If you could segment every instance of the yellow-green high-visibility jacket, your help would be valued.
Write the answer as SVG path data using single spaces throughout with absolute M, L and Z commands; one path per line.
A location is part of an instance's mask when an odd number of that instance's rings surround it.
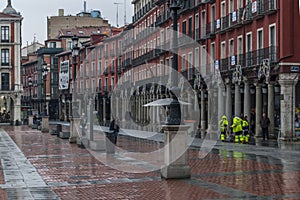
M 242 126 L 244 130 L 248 130 L 249 129 L 249 125 L 248 121 L 244 120 L 243 119 Z
M 233 123 L 231 127 L 233 128 L 233 133 L 238 133 L 236 132 L 242 131 L 242 119 L 238 117 L 234 117 L 233 119 Z
M 222 116 L 222 118 L 219 122 L 220 127 L 222 132 L 226 131 L 225 130 L 228 125 L 228 121 L 226 117 L 227 116 Z

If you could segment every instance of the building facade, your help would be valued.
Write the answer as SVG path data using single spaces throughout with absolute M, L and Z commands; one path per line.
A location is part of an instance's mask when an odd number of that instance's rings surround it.
M 75 63 L 71 53 L 72 48 L 57 55 L 59 66 L 65 61 L 69 61 L 69 85 L 68 90 L 60 90 L 59 110 L 66 120 L 70 114 L 75 84 L 77 98 L 80 112 L 87 112 L 88 102 L 94 102 L 93 108 L 97 113 L 97 117 L 102 124 L 107 124 L 113 117 L 117 117 L 123 122 L 129 124 L 131 128 L 145 127 L 149 130 L 153 130 L 165 120 L 165 112 L 156 108 L 143 107 L 144 105 L 159 99 L 170 97 L 169 90 L 173 83 L 171 78 L 174 58 L 178 57 L 178 71 L 182 77 L 175 83 L 182 89 L 185 80 L 192 89 L 192 93 L 182 90 L 180 95 L 192 104 L 189 109 L 199 110 L 194 128 L 201 129 L 201 135 L 209 134 L 220 117 L 225 114 L 231 122 L 233 116 L 247 115 L 253 131 L 257 137 L 261 137 L 260 120 L 263 112 L 267 113 L 271 121 L 270 128 L 271 136 L 275 137 L 280 129 L 282 139 L 291 140 L 295 139 L 297 125 L 295 116 L 300 103 L 299 70 L 299 52 L 300 41 L 296 36 L 300 29 L 296 24 L 299 19 L 299 1 L 260 0 L 213 0 L 195 0 L 179 1 L 177 20 L 178 32 L 173 33 L 174 26 L 172 12 L 174 8 L 173 3 L 165 0 L 133 0 L 134 14 L 132 24 L 125 27 L 122 32 L 117 32 L 110 35 L 99 33 L 90 34 L 89 38 L 83 37 L 80 46 L 80 51 Z M 187 122 L 196 116 L 186 111 L 183 117 Z M 71 34 L 63 34 L 64 40 L 70 42 L 74 33 L 70 29 Z M 74 83 L 74 68 L 76 68 L 76 82 Z
M 1 58 L 0 67 L 1 79 L 0 102 L 1 122 L 9 122 L 12 124 L 19 124 L 21 121 L 21 100 L 22 88 L 20 75 L 21 63 L 21 26 L 23 18 L 20 13 L 19 13 L 13 8 L 10 0 L 8 0 L 7 5 L 0 14 L 0 26 L 1 30 L 0 37 L 0 44 Z

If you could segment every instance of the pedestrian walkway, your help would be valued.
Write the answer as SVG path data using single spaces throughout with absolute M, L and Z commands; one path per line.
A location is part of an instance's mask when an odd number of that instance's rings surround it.
M 191 179 L 177 180 L 165 180 L 161 179 L 159 170 L 150 171 L 141 173 L 134 173 L 119 169 L 119 167 L 127 168 L 126 163 L 145 169 L 149 166 L 149 169 L 162 163 L 163 157 L 151 157 L 140 159 L 132 153 L 139 152 L 153 152 L 162 148 L 163 134 L 128 130 L 121 130 L 117 145 L 116 155 L 107 155 L 103 152 L 94 152 L 87 149 L 80 148 L 75 144 L 71 144 L 67 141 L 56 136 L 23 126 L 7 126 L 0 130 L 0 154 L 1 158 L 0 189 L 0 199 L 64 199 L 68 200 L 99 199 L 172 199 L 195 199 L 300 199 L 300 152 L 298 143 L 291 144 L 283 143 L 279 145 L 263 146 L 268 144 L 248 145 L 217 142 L 210 154 L 209 152 L 203 159 L 201 148 L 203 141 L 195 138 L 189 150 L 189 161 L 192 175 Z M 104 156 L 109 163 L 101 162 Z M 95 127 L 95 129 L 102 129 L 102 127 Z

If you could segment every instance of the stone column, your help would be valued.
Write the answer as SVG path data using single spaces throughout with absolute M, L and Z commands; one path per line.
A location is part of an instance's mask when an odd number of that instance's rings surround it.
M 267 103 L 268 108 L 267 111 L 268 109 L 267 116 L 269 117 L 270 121 L 269 132 L 269 136 L 272 138 L 276 138 L 275 134 L 275 130 L 274 113 L 274 100 L 275 102 L 274 93 L 274 85 L 273 83 L 269 83 L 268 86 L 268 105 Z
M 262 115 L 262 88 L 260 84 L 257 84 L 256 87 L 256 120 L 255 125 L 256 123 L 255 132 L 255 136 L 258 137 L 262 137 L 262 132 L 260 124 L 260 122 Z
M 231 86 L 230 82 L 228 81 L 226 85 L 226 114 L 229 124 L 229 126 L 232 125 L 232 101 Z
M 289 73 L 291 74 L 280 74 L 279 77 L 279 83 L 281 87 L 281 94 L 280 107 L 281 113 L 280 117 L 281 131 L 281 140 L 296 140 L 295 129 L 295 97 L 296 99 L 295 90 L 295 85 L 297 84 L 298 80 L 298 74 L 293 74 Z
M 205 118 L 206 107 L 204 95 L 205 92 L 203 88 L 201 91 L 201 109 L 200 113 L 201 117 L 200 116 L 201 120 L 201 138 L 204 138 L 205 137 L 206 129 L 206 116 Z
M 30 115 L 29 117 L 29 121 L 28 126 L 31 128 L 33 124 L 33 115 Z
M 94 140 L 93 129 L 93 104 L 91 100 L 88 101 L 87 110 L 87 120 L 88 124 L 87 131 L 87 138 L 89 141 L 93 141 Z
M 235 102 L 234 111 L 234 115 L 237 116 L 241 116 L 241 97 L 239 85 L 236 82 L 235 87 L 235 94 L 234 98 L 235 96 L 234 101 L 235 101 L 234 104 Z
M 163 128 L 165 135 L 165 151 L 164 166 L 161 170 L 161 174 L 162 178 L 169 179 L 173 179 L 190 178 L 191 174 L 190 167 L 188 163 L 188 148 L 187 143 L 189 126 L 183 125 L 180 126 L 176 125 L 164 125 Z
M 49 117 L 47 116 L 43 116 L 42 119 L 42 126 L 41 131 L 45 133 L 45 132 L 49 132 Z
M 75 143 L 77 142 L 77 138 L 81 137 L 80 136 L 80 118 L 78 117 L 73 117 L 70 122 L 70 134 L 69 143 Z
M 218 119 L 219 121 L 224 114 L 225 116 L 225 97 L 223 95 L 225 92 L 225 86 L 223 84 L 219 84 L 218 91 Z
M 250 82 L 246 81 L 244 83 L 244 116 L 245 114 L 248 118 L 248 122 L 250 123 L 251 108 L 250 99 L 251 101 L 250 90 L 249 83 Z

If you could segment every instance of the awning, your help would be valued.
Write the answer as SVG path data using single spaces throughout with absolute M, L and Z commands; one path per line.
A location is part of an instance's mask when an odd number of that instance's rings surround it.
M 147 107 L 153 106 L 151 107 L 158 106 L 165 106 L 170 105 L 173 99 L 171 98 L 165 98 L 163 99 L 159 99 L 152 102 L 148 103 L 142 106 Z M 182 105 L 191 105 L 190 103 L 181 101 L 179 99 L 179 103 Z

